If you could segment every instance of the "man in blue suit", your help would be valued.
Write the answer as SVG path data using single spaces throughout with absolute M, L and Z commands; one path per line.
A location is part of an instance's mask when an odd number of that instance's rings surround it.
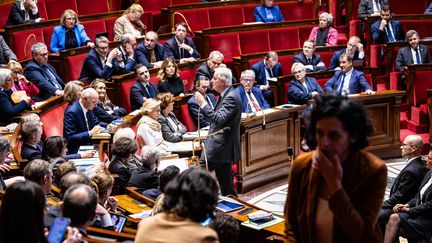
M 323 93 L 322 89 L 315 79 L 310 77 L 306 77 L 306 70 L 305 66 L 301 63 L 294 63 L 292 66 L 291 71 L 295 79 L 291 80 L 289 85 L 288 92 L 288 103 L 292 104 L 296 104 L 300 105 L 307 104 L 308 100 L 312 99 L 315 96 L 321 93 Z M 308 107 L 310 112 L 311 107 Z
M 40 159 L 42 156 L 43 142 L 41 142 L 42 129 L 40 121 L 29 121 L 22 124 L 21 131 L 21 138 L 23 142 L 21 150 L 21 157 L 30 161 L 36 159 Z
M 275 22 L 284 22 L 285 20 L 281 11 L 279 7 L 273 5 L 274 1 L 275 0 L 264 0 L 264 4 L 255 8 L 254 13 L 256 23 L 257 22 L 262 22 L 266 23 Z
M 357 94 L 363 90 L 366 94 L 376 94 L 371 88 L 367 82 L 363 73 L 353 68 L 352 60 L 352 56 L 348 54 L 344 54 L 340 56 L 340 63 L 341 71 L 337 71 L 331 79 L 327 81 L 324 87 L 325 91 L 330 92 L 336 92 L 342 95 Z
M 155 98 L 158 93 L 158 88 L 154 83 L 150 83 L 150 75 L 148 70 L 146 66 L 142 64 L 138 64 L 135 69 L 135 73 L 137 80 L 133 85 L 131 89 L 130 96 L 130 102 L 132 111 L 136 110 L 141 108 L 144 101 L 149 98 Z
M 158 36 L 156 32 L 152 31 L 148 31 L 145 36 L 145 38 L 142 44 L 139 44 L 135 52 L 135 58 L 137 63 L 145 65 L 148 69 L 153 68 L 160 68 L 163 61 L 167 56 L 166 56 L 164 48 L 162 44 L 158 43 Z
M 100 123 L 94 114 L 92 110 L 96 107 L 99 100 L 98 92 L 92 88 L 87 88 L 81 92 L 81 96 L 79 100 L 74 102 L 65 112 L 64 117 L 64 136 L 68 142 L 67 149 L 68 147 L 68 154 L 77 153 L 81 145 L 91 145 L 91 137 L 96 134 L 103 130 L 106 125 L 105 123 Z
M 271 107 L 269 104 L 264 98 L 260 89 L 254 86 L 253 85 L 255 81 L 255 73 L 251 70 L 246 70 L 241 73 L 240 80 L 241 85 L 236 89 L 240 97 L 242 105 L 242 112 L 246 112 L 248 113 L 253 112 L 257 112 Z
M 112 49 L 114 50 L 109 51 L 109 45 L 108 47 L 109 40 L 105 36 L 101 36 L 95 39 L 95 47 L 89 51 L 88 55 L 84 61 L 79 79 L 81 80 L 85 79 L 90 82 L 97 78 L 108 80 L 114 75 L 122 74 L 127 73 L 122 55 L 122 52 L 117 48 Z
M 376 44 L 382 44 L 390 42 L 405 41 L 405 33 L 400 22 L 397 20 L 392 20 L 392 16 L 391 11 L 388 5 L 384 5 L 381 9 L 380 14 L 381 20 L 376 21 L 372 26 L 372 32 L 373 42 Z
M 198 122 L 198 115 L 200 108 L 198 104 L 195 99 L 195 96 L 193 96 L 187 102 L 189 111 L 195 124 L 196 128 L 201 128 L 206 127 L 210 125 L 210 121 L 205 117 L 203 113 L 200 112 L 199 121 L 199 125 Z M 199 76 L 195 82 L 195 90 L 203 95 L 203 96 L 207 101 L 207 102 L 213 110 L 214 109 L 216 105 L 216 100 L 215 96 L 211 93 L 207 94 L 207 90 L 209 87 L 210 83 L 209 79 L 205 76 Z
M 331 60 L 330 67 L 331 68 L 328 69 L 338 71 L 336 70 L 341 70 L 340 67 L 339 59 L 341 55 L 347 53 L 353 56 L 353 66 L 356 67 L 360 67 L 364 65 L 365 55 L 364 49 L 362 44 L 360 38 L 356 36 L 351 36 L 347 44 L 347 48 L 340 50 L 335 52 Z
M 167 57 L 173 57 L 177 63 L 192 62 L 196 60 L 194 59 L 199 59 L 201 56 L 196 47 L 192 39 L 186 36 L 187 31 L 188 27 L 185 22 L 181 22 L 175 25 L 175 35 L 164 44 L 165 51 Z
M 55 96 L 59 96 L 63 95 L 64 82 L 57 74 L 55 69 L 48 62 L 48 53 L 47 46 L 43 43 L 37 42 L 32 47 L 32 55 L 33 59 L 29 62 L 25 68 L 24 72 L 24 76 L 30 81 L 36 85 L 39 89 L 39 93 L 37 98 L 41 100 L 45 100 L 51 97 Z
M 315 53 L 316 48 L 316 44 L 314 41 L 310 40 L 306 40 L 303 45 L 303 51 L 294 56 L 294 63 L 302 63 L 304 66 L 307 72 L 315 72 L 322 71 L 326 70 L 326 67 L 321 58 L 319 54 Z
M 264 97 L 270 105 L 270 106 L 274 106 L 274 99 L 272 91 L 270 90 L 269 81 L 277 81 L 276 77 L 281 76 L 282 74 L 282 69 L 281 65 L 278 61 L 278 56 L 276 52 L 271 51 L 266 54 L 263 60 L 256 63 L 251 67 L 254 72 L 256 81 L 257 81 L 256 86 L 261 89 Z

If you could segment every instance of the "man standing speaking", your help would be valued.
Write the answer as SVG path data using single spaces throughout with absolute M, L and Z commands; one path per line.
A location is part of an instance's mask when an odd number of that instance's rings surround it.
M 207 158 L 209 171 L 215 171 L 217 179 L 219 183 L 222 195 L 237 195 L 233 182 L 232 163 L 240 159 L 240 131 L 241 107 L 241 100 L 237 93 L 232 86 L 232 74 L 231 70 L 225 67 L 215 68 L 215 72 L 212 81 L 213 89 L 217 91 L 220 95 L 214 110 L 208 104 L 205 98 L 199 92 L 195 92 L 195 98 L 203 113 L 210 122 L 210 127 L 209 134 L 217 133 L 206 138 L 205 149 L 201 155 L 200 163 L 204 165 Z

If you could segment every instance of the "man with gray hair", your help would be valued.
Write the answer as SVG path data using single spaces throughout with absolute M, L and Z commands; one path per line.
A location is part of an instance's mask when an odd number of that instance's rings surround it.
M 164 59 L 167 57 L 164 48 L 163 44 L 158 43 L 158 34 L 153 31 L 148 31 L 145 36 L 143 43 L 139 44 L 136 50 L 135 55 L 137 63 L 142 64 L 148 68 L 160 68 Z
M 113 50 L 109 51 L 109 40 L 105 36 L 101 36 L 95 39 L 95 47 L 90 50 L 85 60 L 84 61 L 79 79 L 81 80 L 85 79 L 90 82 L 97 78 L 105 79 L 108 80 L 114 75 L 122 74 L 127 72 L 124 67 L 122 69 L 120 65 L 123 60 L 122 53 L 118 48 L 114 48 Z
M 59 96 L 63 95 L 64 83 L 62 79 L 58 75 L 54 67 L 48 64 L 48 51 L 47 47 L 44 43 L 38 42 L 32 46 L 32 59 L 26 66 L 24 70 L 24 76 L 38 87 L 39 91 L 37 98 L 42 101 L 54 96 Z
M 116 65 L 119 65 L 118 69 L 124 69 L 125 72 L 133 72 L 134 69 L 137 63 L 134 58 L 135 54 L 135 51 L 137 44 L 136 38 L 131 34 L 124 34 L 121 39 L 121 45 L 117 48 L 120 50 L 121 54 L 121 59 L 117 61 Z
M 141 151 L 141 158 L 142 166 L 138 167 L 137 169 L 133 171 L 129 181 L 129 186 L 133 186 L 137 188 L 138 191 L 142 193 L 144 191 L 148 189 L 154 189 L 158 187 L 158 176 L 157 169 L 159 165 L 160 161 L 161 154 L 159 148 L 155 146 L 144 146 Z
M 255 73 L 251 70 L 246 70 L 241 73 L 240 81 L 241 85 L 236 90 L 241 98 L 242 108 L 242 112 L 246 112 L 248 113 L 253 112 L 257 112 L 265 109 L 270 108 L 270 106 L 263 96 L 262 91 L 258 87 L 252 86 L 255 82 Z
M 232 86 L 232 74 L 231 70 L 225 67 L 215 68 L 215 72 L 211 81 L 213 85 L 213 89 L 220 94 L 218 101 L 214 110 L 210 106 L 207 101 L 201 93 L 195 91 L 195 99 L 201 108 L 204 115 L 210 122 L 210 127 L 209 134 L 216 133 L 215 135 L 207 137 L 205 144 L 205 149 L 201 155 L 200 163 L 211 171 L 215 171 L 221 190 L 222 195 L 237 195 L 233 182 L 232 163 L 240 159 L 240 130 L 241 108 L 241 101 L 239 96 Z
M 81 145 L 91 145 L 91 137 L 104 129 L 102 128 L 107 126 L 107 124 L 100 122 L 94 114 L 92 110 L 96 107 L 99 100 L 98 92 L 92 88 L 87 88 L 81 92 L 81 96 L 79 100 L 74 102 L 65 112 L 64 119 L 64 136 L 68 141 L 68 153 L 77 153 Z
M 213 78 L 214 70 L 220 66 L 224 61 L 224 55 L 219 51 L 215 50 L 215 51 L 210 52 L 209 56 L 206 62 L 203 62 L 198 68 L 195 75 L 195 83 L 198 79 L 198 77 L 203 76 L 207 78 L 210 80 Z
M 39 121 L 30 121 L 22 124 L 21 137 L 23 142 L 21 150 L 21 158 L 31 161 L 35 159 L 40 159 L 42 156 L 43 143 L 41 142 L 42 128 Z
M 282 75 L 282 67 L 278 60 L 278 55 L 275 51 L 270 51 L 264 56 L 263 60 L 256 63 L 252 65 L 252 69 L 255 73 L 255 77 L 257 82 L 255 85 L 261 89 L 263 93 L 264 98 L 269 102 L 270 106 L 274 106 L 274 97 L 269 85 L 269 81 L 277 81 L 275 78 Z
M 41 188 L 45 195 L 49 193 L 50 193 L 52 184 L 53 176 L 53 172 L 52 174 L 50 163 L 44 160 L 40 159 L 35 159 L 25 166 L 23 173 L 25 179 L 36 183 L 41 186 Z
M 396 71 L 403 72 L 405 66 L 415 64 L 422 64 L 431 63 L 432 61 L 428 48 L 428 47 L 422 44 L 419 44 L 420 38 L 418 32 L 414 30 L 409 30 L 406 35 L 406 39 L 409 44 L 408 46 L 400 48 L 397 55 L 396 62 Z

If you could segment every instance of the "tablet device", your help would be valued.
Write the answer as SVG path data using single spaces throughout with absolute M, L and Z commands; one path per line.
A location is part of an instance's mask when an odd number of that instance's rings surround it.
M 111 219 L 114 227 L 114 231 L 117 232 L 122 232 L 123 229 L 127 220 L 128 219 L 124 216 L 116 214 L 111 214 Z
M 70 219 L 69 218 L 61 217 L 56 217 L 54 220 L 53 224 L 51 225 L 49 233 L 47 239 L 49 243 L 61 243 L 63 240 L 65 234 L 70 223 Z
M 235 202 L 222 199 L 221 199 L 216 206 L 216 208 L 223 212 L 229 212 L 237 210 L 243 208 L 244 206 L 243 204 L 237 203 Z

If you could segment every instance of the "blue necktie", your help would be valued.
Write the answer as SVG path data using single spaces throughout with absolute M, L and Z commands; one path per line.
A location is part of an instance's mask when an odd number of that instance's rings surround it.
M 394 42 L 395 40 L 392 34 L 390 23 L 390 21 L 386 27 L 385 26 L 386 30 L 389 43 L 390 42 Z
M 418 48 L 416 49 L 414 49 L 414 50 L 416 54 L 417 64 L 422 64 L 420 57 L 420 52 Z
M 343 88 L 345 79 L 345 74 L 344 72 L 341 76 L 340 85 L 338 93 L 342 95 Z

